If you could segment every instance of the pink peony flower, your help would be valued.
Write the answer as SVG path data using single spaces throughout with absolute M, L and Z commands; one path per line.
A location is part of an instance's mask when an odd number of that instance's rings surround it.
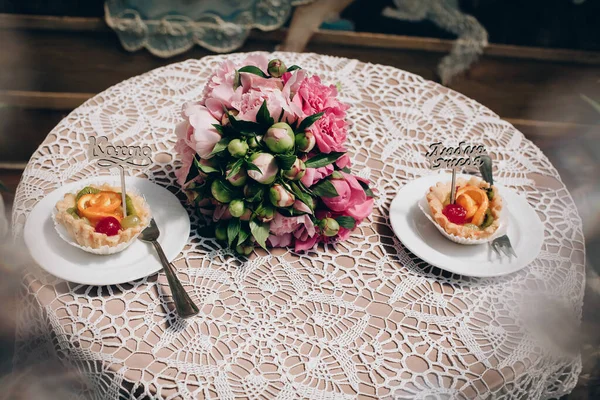
M 304 215 L 293 217 L 286 217 L 277 212 L 276 211 L 275 216 L 271 222 L 270 227 L 270 232 L 275 235 L 282 235 L 287 233 L 291 233 L 295 232 L 298 228 L 302 226 L 307 227 L 308 231 L 314 230 L 314 225 L 312 221 L 308 215 Z
M 319 239 L 319 235 L 316 235 L 304 241 L 302 240 L 296 239 L 295 244 L 295 250 L 296 252 L 305 251 L 312 249 L 317 243 Z
M 343 212 L 357 205 L 362 204 L 366 201 L 366 194 L 356 178 L 352 175 L 346 173 L 342 173 L 344 179 L 333 179 L 330 181 L 336 189 L 339 195 L 331 198 L 325 197 L 322 198 L 323 203 L 331 210 L 337 212 Z
M 328 111 L 312 125 L 309 129 L 315 136 L 317 146 L 322 153 L 329 153 L 335 151 L 346 151 L 345 145 L 347 134 L 346 123 L 343 117 L 338 117 L 333 113 Z
M 346 167 L 350 167 L 351 165 L 351 161 L 349 156 L 347 155 L 349 154 L 345 154 L 339 158 L 335 163 L 338 167 L 342 169 Z
M 278 235 L 270 235 L 267 239 L 271 247 L 286 247 L 291 245 L 293 240 L 293 237 L 291 233 L 286 233 L 288 234 Z
M 324 167 L 316 168 L 306 168 L 305 176 L 302 177 L 301 181 L 305 186 L 309 187 L 313 185 L 322 179 L 332 174 L 334 170 L 334 166 L 331 164 Z
M 373 198 L 368 198 L 362 203 L 358 203 L 351 207 L 346 210 L 347 215 L 352 217 L 359 223 L 371 214 L 373 206 L 374 200 Z
M 298 104 L 302 109 L 303 113 L 308 116 L 323 111 L 330 111 L 335 115 L 342 118 L 345 116 L 345 112 L 349 107 L 342 103 L 336 98 L 337 94 L 337 88 L 333 85 L 327 86 L 322 84 L 320 77 L 315 75 L 305 79 L 301 83 L 296 94 L 293 99 L 294 103 Z
M 195 155 L 195 151 L 189 146 L 187 144 L 184 139 L 179 139 L 176 143 L 175 147 L 175 151 L 181 156 L 182 160 L 182 166 L 175 171 L 177 182 L 184 189 L 187 182 L 186 179 L 188 175 L 193 164 L 193 160 Z M 178 124 L 177 130 L 179 126 L 183 124 Z
M 259 76 L 252 73 L 248 73 L 242 72 L 240 76 L 241 85 L 243 89 L 243 94 L 251 90 L 262 91 L 282 90 L 284 85 L 281 79 L 275 78 L 264 78 Z
M 268 68 L 269 59 L 263 54 L 251 54 L 243 61 L 238 65 L 238 68 L 249 65 L 258 67 L 261 70 L 266 73 Z
M 182 114 L 186 120 L 176 126 L 175 132 L 179 140 L 183 140 L 188 146 L 195 150 L 201 158 L 208 159 L 216 144 L 221 138 L 220 133 L 211 125 L 219 123 L 205 106 L 193 103 L 187 103 L 183 105 Z
M 235 96 L 237 91 L 237 96 L 241 95 L 241 88 L 234 89 L 235 73 L 237 69 L 236 65 L 231 61 L 228 60 L 222 63 L 215 73 L 209 78 L 203 93 L 203 99 L 213 99 L 214 102 L 218 102 L 224 106 L 230 109 L 232 100 Z

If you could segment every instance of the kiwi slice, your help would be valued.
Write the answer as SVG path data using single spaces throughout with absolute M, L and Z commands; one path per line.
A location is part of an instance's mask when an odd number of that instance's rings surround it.
M 133 204 L 133 202 L 129 195 L 126 194 L 126 212 L 128 216 L 131 215 L 137 215 L 137 212 Z M 121 193 L 118 193 L 119 196 L 121 196 Z
M 494 222 L 494 218 L 492 214 L 490 209 L 486 210 L 486 211 L 484 220 L 480 227 L 482 229 L 484 229 L 488 227 Z
M 66 212 L 72 216 L 74 217 L 72 218 L 78 219 L 81 217 L 78 215 L 76 207 L 71 207 L 66 210 Z
M 494 192 L 492 187 L 484 189 L 486 190 L 486 192 L 487 196 L 490 201 L 493 200 L 494 196 Z
M 77 195 L 75 201 L 77 203 L 81 197 L 87 194 L 95 194 L 100 192 L 100 190 L 89 186 L 87 186 L 80 190 Z

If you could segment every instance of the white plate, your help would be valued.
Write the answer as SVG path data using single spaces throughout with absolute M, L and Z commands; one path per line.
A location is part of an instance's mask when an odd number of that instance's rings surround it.
M 518 257 L 499 257 L 494 253 L 489 244 L 469 245 L 457 244 L 445 238 L 419 208 L 418 204 L 429 188 L 437 183 L 451 181 L 451 174 L 437 174 L 422 177 L 410 182 L 402 187 L 392 202 L 390 208 L 390 219 L 393 230 L 402 243 L 415 255 L 430 264 L 456 274 L 475 277 L 490 277 L 506 275 L 522 269 L 534 260 L 540 252 L 544 236 L 544 228 L 538 216 L 528 203 L 526 199 L 500 184 L 496 184 L 500 194 L 506 202 L 502 212 L 508 212 L 507 233 Z M 469 175 L 459 175 L 468 178 Z
M 43 198 L 33 209 L 26 221 L 24 231 L 24 240 L 33 258 L 43 269 L 60 278 L 77 283 L 93 285 L 108 285 L 124 283 L 151 275 L 159 271 L 162 267 L 153 247 L 149 244 L 137 240 L 122 252 L 111 255 L 97 255 L 86 252 L 65 242 L 56 232 L 52 218 L 52 211 L 56 203 L 68 192 L 75 192 L 90 183 L 107 183 L 117 186 L 121 184 L 118 176 L 102 176 L 71 183 L 60 187 Z M 168 259 L 172 261 L 179 254 L 186 244 L 190 233 L 190 221 L 187 212 L 176 197 L 166 189 L 146 179 L 126 177 L 127 188 L 135 188 L 140 195 L 144 196 L 161 233 L 159 241 Z

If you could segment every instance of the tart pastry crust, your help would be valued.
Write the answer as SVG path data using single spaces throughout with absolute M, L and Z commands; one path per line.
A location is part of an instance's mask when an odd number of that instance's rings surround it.
M 493 199 L 489 201 L 489 208 L 494 219 L 491 225 L 481 230 L 472 229 L 466 226 L 456 224 L 449 221 L 447 217 L 443 214 L 444 204 L 451 191 L 451 182 L 440 182 L 430 188 L 426 196 L 433 219 L 448 233 L 460 237 L 470 239 L 481 239 L 489 237 L 497 230 L 500 224 L 500 214 L 502 210 L 502 199 L 496 187 L 492 185 L 493 195 Z M 478 177 L 473 176 L 469 179 L 461 178 L 457 178 L 456 185 L 460 188 L 467 186 L 474 186 L 482 189 L 486 189 L 490 187 L 489 183 Z
M 94 228 L 82 219 L 75 218 L 67 212 L 68 209 L 76 206 L 75 202 L 76 194 L 69 193 L 65 194 L 63 199 L 56 203 L 56 221 L 64 226 L 70 236 L 81 246 L 98 249 L 104 246 L 115 247 L 123 243 L 126 243 L 136 238 L 149 223 L 150 219 L 150 211 L 148 205 L 142 197 L 130 192 L 128 194 L 132 201 L 137 215 L 140 219 L 140 225 L 131 228 L 120 230 L 118 234 L 113 236 L 108 236 L 105 234 L 96 232 Z M 87 185 L 89 186 L 104 191 L 120 192 L 120 188 L 111 186 L 107 184 L 101 185 Z

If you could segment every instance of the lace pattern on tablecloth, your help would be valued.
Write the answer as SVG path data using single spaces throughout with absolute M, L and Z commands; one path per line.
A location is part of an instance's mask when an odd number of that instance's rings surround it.
M 541 349 L 540 335 L 530 331 L 521 306 L 527 296 L 543 301 L 550 299 L 577 323 L 580 318 L 584 285 L 584 246 L 580 220 L 570 196 L 548 159 L 516 129 L 486 108 L 460 94 L 396 68 L 322 55 L 281 53 L 276 56 L 320 75 L 325 81 L 341 85 L 341 99 L 351 104 L 349 146 L 354 162 L 353 171 L 372 180 L 378 194 L 373 214 L 345 242 L 300 255 L 278 249 L 271 254 L 259 253 L 244 263 L 202 234 L 202 223 L 193 215 L 189 244 L 175 262 L 185 287 L 201 309 L 200 315 L 188 321 L 178 320 L 170 305 L 165 277 L 155 275 L 129 284 L 101 287 L 68 284 L 40 272 L 27 276 L 25 290 L 32 300 L 24 302 L 23 317 L 43 313 L 47 318 L 21 318 L 40 332 L 52 330 L 45 343 L 25 343 L 25 321 L 20 328 L 16 360 L 21 363 L 42 347 L 84 372 L 89 379 L 96 399 L 115 399 L 124 392 L 133 398 L 152 397 L 211 398 L 320 399 L 381 398 L 481 398 L 491 395 L 502 399 L 558 397 L 574 388 L 580 369 L 580 359 Z M 455 144 L 462 140 L 484 142 L 498 167 L 497 180 L 521 193 L 539 213 L 546 230 L 542 253 L 529 267 L 509 276 L 485 279 L 465 279 L 431 267 L 407 251 L 389 229 L 388 208 L 398 188 L 409 180 L 431 173 L 423 153 L 428 144 L 441 139 Z M 148 144 L 157 151 L 156 163 L 148 169 L 130 171 L 175 190 L 173 127 L 183 102 L 199 98 L 207 78 L 226 57 L 241 60 L 245 55 L 214 56 L 174 64 L 122 82 L 88 101 L 65 118 L 49 135 L 28 164 L 17 192 L 13 217 L 16 236 L 21 235 L 25 218 L 39 199 L 65 182 L 100 174 L 98 169 L 84 161 L 88 134 L 115 136 L 127 143 Z M 544 187 L 536 183 L 539 179 L 550 183 Z

